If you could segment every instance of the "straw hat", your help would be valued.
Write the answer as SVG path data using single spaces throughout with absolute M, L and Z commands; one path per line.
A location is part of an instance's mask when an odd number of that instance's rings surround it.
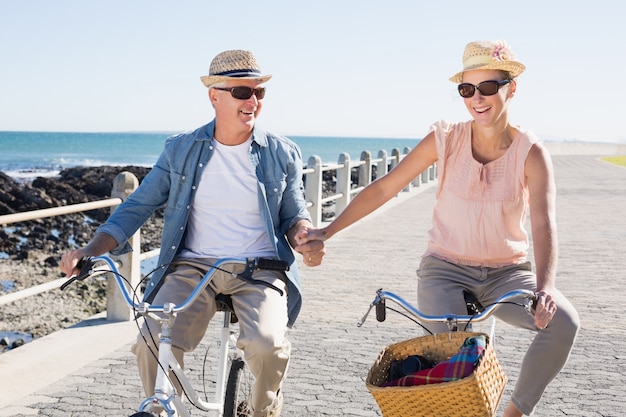
M 512 79 L 518 76 L 525 70 L 525 66 L 519 62 L 515 60 L 516 58 L 505 41 L 478 41 L 469 43 L 465 47 L 462 61 L 463 63 L 463 71 L 457 73 L 449 80 L 456 83 L 461 83 L 464 71 L 492 69 L 508 71 Z
M 203 84 L 208 87 L 222 81 L 231 80 L 234 78 L 241 79 L 254 79 L 264 83 L 271 78 L 271 75 L 261 75 L 260 67 L 252 53 L 253 52 L 242 50 L 228 50 L 217 55 L 211 62 L 208 76 L 201 76 L 200 78 Z

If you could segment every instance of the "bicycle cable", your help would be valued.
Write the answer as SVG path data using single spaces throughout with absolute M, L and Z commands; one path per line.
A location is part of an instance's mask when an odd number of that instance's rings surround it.
M 433 334 L 428 328 L 426 328 L 424 324 L 410 316 L 408 314 L 389 306 L 385 305 L 386 309 L 394 312 L 408 319 L 413 322 L 419 326 L 425 331 L 429 333 L 430 335 L 434 335 Z

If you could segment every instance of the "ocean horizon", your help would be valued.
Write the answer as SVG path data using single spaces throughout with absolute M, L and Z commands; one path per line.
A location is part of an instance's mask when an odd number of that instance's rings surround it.
M 166 139 L 177 132 L 50 132 L 0 131 L 0 171 L 11 177 L 18 179 L 26 179 L 41 176 L 54 176 L 64 169 L 79 166 L 153 166 L 161 152 Z M 318 155 L 324 164 L 336 164 L 341 153 L 348 153 L 352 160 L 359 159 L 362 151 L 370 151 L 375 158 L 380 150 L 385 150 L 390 155 L 393 149 L 398 149 L 403 152 L 416 146 L 420 139 L 400 138 L 300 136 L 287 136 L 301 147 L 304 165 L 312 155 Z

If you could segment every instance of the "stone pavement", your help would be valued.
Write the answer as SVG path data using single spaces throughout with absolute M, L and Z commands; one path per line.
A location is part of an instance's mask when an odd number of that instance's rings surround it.
M 431 184 L 416 192 L 404 193 L 378 212 L 339 234 L 327 243 L 328 253 L 321 268 L 302 268 L 305 301 L 301 315 L 290 336 L 293 346 L 293 358 L 284 388 L 285 402 L 283 416 L 380 416 L 380 411 L 363 383 L 369 368 L 384 345 L 420 335 L 416 327 L 402 317 L 390 313 L 386 323 L 377 323 L 372 315 L 361 329 L 354 326 L 380 287 L 399 293 L 411 301 L 416 299 L 416 269 L 426 244 L 435 188 Z M 560 256 L 558 285 L 580 311 L 582 328 L 570 361 L 548 389 L 536 410 L 535 416 L 619 417 L 626 413 L 626 323 L 623 305 L 626 293 L 626 169 L 601 162 L 593 155 L 554 155 L 554 163 L 558 190 L 557 217 L 559 230 Z M 0 402 L 0 416 L 126 416 L 132 414 L 142 396 L 133 358 L 129 351 L 132 338 L 123 332 L 126 342 L 113 350 L 101 354 L 77 369 L 68 365 L 68 372 L 56 371 L 54 382 Z M 524 350 L 533 334 L 498 323 L 496 351 L 510 379 L 502 403 L 508 400 Z M 206 341 L 188 361 L 189 372 L 200 380 L 205 352 L 211 347 L 209 331 Z M 77 349 L 80 344 L 66 331 L 60 355 L 71 358 L 82 354 Z M 29 369 L 32 375 L 47 375 L 53 363 L 42 361 Z M 9 378 L 19 384 L 20 375 L 6 375 L 0 365 L 0 378 Z M 62 343 L 58 335 L 53 343 Z

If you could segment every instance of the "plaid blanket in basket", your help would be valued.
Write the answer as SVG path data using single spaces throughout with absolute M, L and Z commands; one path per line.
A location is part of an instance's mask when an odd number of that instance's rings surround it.
M 450 359 L 440 362 L 434 367 L 429 369 L 425 369 L 395 380 L 390 381 L 382 385 L 383 387 L 388 386 L 412 386 L 448 382 L 464 378 L 472 374 L 486 348 L 487 342 L 485 335 L 480 335 L 465 339 L 457 354 L 453 355 Z

